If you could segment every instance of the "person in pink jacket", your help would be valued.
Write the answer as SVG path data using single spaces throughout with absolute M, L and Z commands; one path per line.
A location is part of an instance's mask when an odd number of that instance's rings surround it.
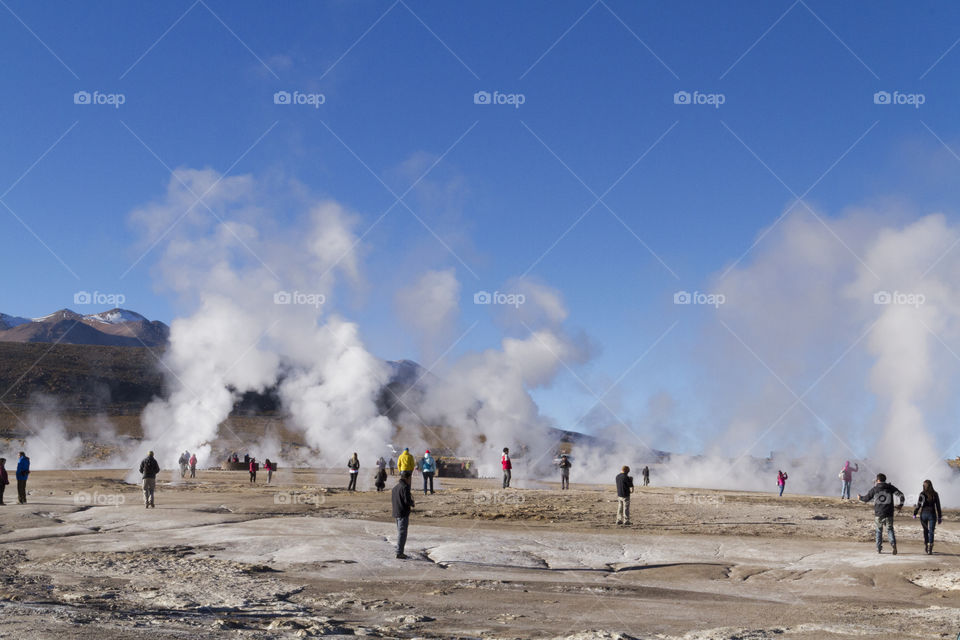
M 5 487 L 9 482 L 8 474 L 5 468 L 6 458 L 0 458 L 0 505 L 4 505 L 3 498 Z
M 788 474 L 781 470 L 778 470 L 777 482 L 779 489 L 779 495 L 782 496 L 785 488 L 786 481 L 788 478 Z
M 509 448 L 504 447 L 501 459 L 503 474 L 503 488 L 509 488 L 512 474 L 512 463 L 509 454 Z
M 859 471 L 857 463 L 852 466 L 848 459 L 840 473 L 839 476 L 842 481 L 841 499 L 850 499 L 850 492 L 852 480 L 852 474 Z

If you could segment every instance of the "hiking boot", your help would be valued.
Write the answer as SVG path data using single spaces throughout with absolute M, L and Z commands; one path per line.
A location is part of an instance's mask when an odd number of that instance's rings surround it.
M 933 547 L 934 547 L 933 543 L 930 543 L 928 549 L 928 555 L 932 555 L 933 553 Z
M 401 553 L 397 553 L 396 556 L 397 559 L 406 559 L 408 558 L 405 554 Z
M 881 554 L 882 552 L 882 546 L 877 546 L 877 550 L 878 554 Z
M 897 547 L 895 543 L 894 543 L 890 546 L 892 546 L 892 555 L 897 555 Z

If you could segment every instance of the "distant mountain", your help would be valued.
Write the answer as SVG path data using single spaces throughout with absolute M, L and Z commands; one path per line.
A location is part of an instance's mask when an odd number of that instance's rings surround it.
M 169 338 L 169 327 L 162 322 L 149 320 L 136 312 L 117 308 L 96 314 L 82 315 L 68 309 L 63 309 L 49 315 L 32 319 L 0 314 L 0 342 L 37 343 L 56 343 L 82 345 L 151 347 L 165 346 Z

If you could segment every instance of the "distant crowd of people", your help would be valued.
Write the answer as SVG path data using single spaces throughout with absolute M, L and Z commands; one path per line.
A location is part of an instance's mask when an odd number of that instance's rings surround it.
M 378 493 L 385 490 L 388 468 L 391 476 L 398 470 L 400 477 L 391 494 L 392 513 L 397 522 L 397 557 L 403 560 L 411 510 L 415 506 L 411 487 L 413 471 L 418 470 L 422 473 L 424 495 L 435 493 L 434 478 L 438 468 L 437 462 L 427 449 L 418 462 L 406 447 L 394 462 L 393 457 L 386 461 L 382 455 L 377 460 L 373 483 Z M 885 474 L 877 473 L 873 487 L 864 495 L 857 494 L 858 501 L 874 504 L 875 543 L 878 554 L 883 552 L 883 535 L 885 530 L 893 555 L 898 553 L 894 522 L 895 511 L 900 512 L 905 502 L 905 494 L 888 481 Z M 920 521 L 926 554 L 933 554 L 935 527 L 942 523 L 941 500 L 928 478 L 924 480 L 912 516 Z M 617 494 L 616 526 L 630 526 L 630 501 L 635 489 L 629 466 L 624 466 L 614 480 Z M 155 508 L 156 478 L 161 469 L 152 450 L 139 464 L 145 509 Z M 16 474 L 19 505 L 27 502 L 27 482 L 30 471 L 30 460 L 22 450 L 18 457 Z M 853 474 L 859 472 L 859 466 L 847 461 L 839 473 L 842 500 L 850 499 Z M 178 459 L 181 477 L 196 478 L 197 455 L 185 450 Z M 572 461 L 568 454 L 562 453 L 555 462 L 560 472 L 561 490 L 569 490 Z M 360 465 L 359 456 L 355 451 L 346 464 L 349 476 L 347 491 L 356 491 Z M 513 467 L 509 448 L 504 446 L 500 460 L 503 473 L 502 486 L 510 489 Z M 5 458 L 0 458 L 0 505 L 6 504 L 3 500 L 5 487 L 9 484 Z M 243 459 L 249 470 L 251 483 L 255 483 L 260 464 L 247 453 Z M 779 496 L 783 495 L 789 475 L 780 468 L 777 473 Z M 276 465 L 266 458 L 263 466 L 270 484 Z M 641 471 L 643 487 L 650 484 L 650 469 L 645 465 Z M 239 462 L 239 455 L 233 452 L 227 462 Z

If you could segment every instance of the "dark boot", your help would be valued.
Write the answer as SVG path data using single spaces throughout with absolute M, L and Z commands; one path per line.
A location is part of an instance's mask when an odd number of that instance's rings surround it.
M 897 555 L 897 547 L 896 543 L 892 543 L 892 553 L 893 555 Z

